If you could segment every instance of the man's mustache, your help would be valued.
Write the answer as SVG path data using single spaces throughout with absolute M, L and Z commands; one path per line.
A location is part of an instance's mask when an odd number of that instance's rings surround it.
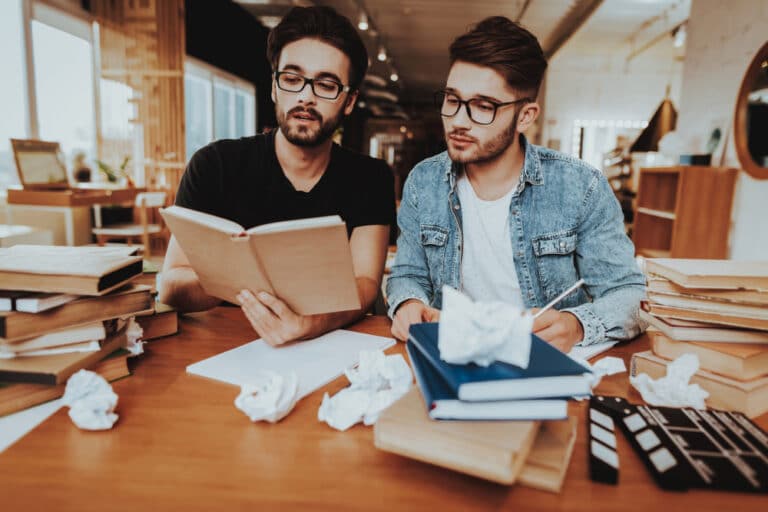
M 322 120 L 322 116 L 319 112 L 314 109 L 310 108 L 296 107 L 288 111 L 288 117 L 300 113 L 304 113 L 309 115 L 312 119 L 317 120 Z
M 477 142 L 476 138 L 469 135 L 468 134 L 466 130 L 452 130 L 446 134 L 446 137 L 450 137 L 453 136 L 465 139 L 470 140 L 473 142 Z

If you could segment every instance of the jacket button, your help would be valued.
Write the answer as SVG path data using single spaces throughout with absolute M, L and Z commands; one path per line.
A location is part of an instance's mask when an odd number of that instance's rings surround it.
M 458 204 L 456 204 L 453 206 L 454 210 L 458 210 L 460 209 L 460 205 Z
M 566 243 L 564 242 L 560 242 L 560 248 L 564 249 L 566 247 Z

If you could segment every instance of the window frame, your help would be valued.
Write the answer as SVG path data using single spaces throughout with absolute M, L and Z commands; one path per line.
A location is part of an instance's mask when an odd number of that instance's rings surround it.
M 231 114 L 229 121 L 228 132 L 236 137 L 251 135 L 256 133 L 256 121 L 257 117 L 256 86 L 250 82 L 216 67 L 203 61 L 187 55 L 185 59 L 185 67 L 184 71 L 185 79 L 188 74 L 196 79 L 209 82 L 207 104 L 210 123 L 205 129 L 210 142 L 216 139 L 216 121 L 215 90 L 217 85 L 230 88 L 232 92 L 227 107 Z M 249 98 L 253 107 L 246 117 L 244 126 L 246 133 L 242 134 L 236 133 L 236 99 L 238 94 L 242 94 Z

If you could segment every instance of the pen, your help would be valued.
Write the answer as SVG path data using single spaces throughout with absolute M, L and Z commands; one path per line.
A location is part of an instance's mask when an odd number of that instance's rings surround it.
M 534 314 L 533 318 L 535 319 L 554 306 L 567 296 L 580 287 L 584 284 L 584 279 L 580 279 L 570 287 L 556 297 L 535 314 Z

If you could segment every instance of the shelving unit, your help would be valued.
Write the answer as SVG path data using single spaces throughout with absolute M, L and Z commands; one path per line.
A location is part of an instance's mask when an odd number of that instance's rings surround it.
M 673 167 L 641 168 L 633 231 L 633 238 L 637 254 L 648 257 L 702 258 L 721 259 L 728 257 L 728 243 L 734 190 L 738 171 L 731 168 L 720 168 L 701 166 L 677 166 Z

